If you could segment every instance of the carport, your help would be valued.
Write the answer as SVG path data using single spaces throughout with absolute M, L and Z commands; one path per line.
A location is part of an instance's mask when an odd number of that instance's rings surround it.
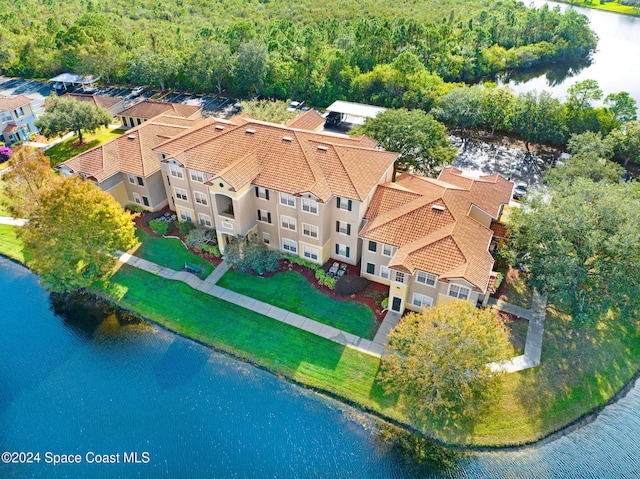
M 373 118 L 387 109 L 385 108 L 371 105 L 342 101 L 334 101 L 326 110 L 329 112 L 326 118 L 329 125 L 337 126 L 344 122 L 354 125 L 361 125 L 365 123 L 366 118 Z
M 72 73 L 63 73 L 48 80 L 53 83 L 54 90 L 67 90 L 69 86 L 76 87 L 76 86 L 81 87 L 84 89 L 88 86 L 92 85 L 101 78 L 98 76 L 85 75 L 85 76 Z M 58 84 L 61 88 L 56 88 Z

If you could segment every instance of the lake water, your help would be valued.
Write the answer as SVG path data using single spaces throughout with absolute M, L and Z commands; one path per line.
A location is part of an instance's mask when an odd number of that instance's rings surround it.
M 547 444 L 515 452 L 475 453 L 452 461 L 448 468 L 417 467 L 381 438 L 379 422 L 351 408 L 281 380 L 268 373 L 219 354 L 189 340 L 105 308 L 95 309 L 52 300 L 37 283 L 37 278 L 22 267 L 0 258 L 0 440 L 0 451 L 40 452 L 39 464 L 0 464 L 0 477 L 5 478 L 338 478 L 411 478 L 415 477 L 530 478 L 582 477 L 599 478 L 637 477 L 640 469 L 640 390 L 634 388 L 625 398 L 607 408 L 593 423 Z M 80 464 L 48 464 L 55 454 L 80 455 Z M 120 462 L 99 464 L 92 462 L 98 454 Z
M 591 65 L 582 69 L 576 75 L 567 76 L 567 68 L 553 67 L 546 72 L 528 73 L 529 80 L 524 81 L 513 80 L 509 83 L 516 92 L 524 92 L 535 89 L 539 92 L 546 89 L 558 97 L 563 97 L 571 85 L 578 81 L 589 79 L 596 79 L 605 95 L 626 90 L 640 106 L 640 34 L 640 18 L 577 7 L 572 7 L 567 4 L 548 2 L 544 0 L 524 1 L 525 4 L 540 7 L 547 3 L 552 7 L 559 6 L 563 11 L 569 8 L 574 8 L 588 17 L 592 28 L 599 36 L 598 50 L 593 57 Z

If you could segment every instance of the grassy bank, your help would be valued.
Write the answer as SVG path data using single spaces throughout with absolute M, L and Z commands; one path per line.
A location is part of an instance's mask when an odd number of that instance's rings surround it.
M 25 261 L 21 241 L 17 238 L 16 233 L 17 228 L 9 225 L 0 224 L 0 254 L 3 254 L 8 257 L 24 263 Z
M 603 3 L 597 0 L 581 0 L 577 1 L 565 0 L 557 0 L 557 1 L 575 6 L 600 10 L 615 13 L 636 16 L 640 16 L 640 9 L 629 5 L 623 5 L 614 1 L 610 1 Z
M 375 335 L 378 325 L 372 310 L 363 304 L 352 301 L 340 301 L 323 294 L 316 289 L 299 273 L 294 271 L 282 272 L 268 278 L 263 278 L 236 271 L 228 271 L 217 284 L 226 288 L 323 323 L 365 338 L 372 339 Z

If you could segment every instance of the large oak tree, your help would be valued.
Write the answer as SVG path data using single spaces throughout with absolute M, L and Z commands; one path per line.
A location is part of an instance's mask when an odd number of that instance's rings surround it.
M 74 132 L 77 134 L 79 143 L 83 143 L 83 131 L 94 132 L 99 128 L 108 125 L 112 118 L 111 114 L 105 109 L 97 106 L 90 102 L 79 101 L 72 98 L 51 96 L 45 102 L 46 108 L 46 112 L 36 120 L 36 125 L 40 130 L 42 134 L 48 138 L 64 134 L 68 132 Z

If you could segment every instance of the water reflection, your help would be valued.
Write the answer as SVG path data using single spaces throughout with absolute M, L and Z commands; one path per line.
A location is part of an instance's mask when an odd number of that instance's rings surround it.
M 531 68 L 526 70 L 510 71 L 500 76 L 498 80 L 500 84 L 506 84 L 517 85 L 528 82 L 541 76 L 546 77 L 548 87 L 557 87 L 573 77 L 578 75 L 586 68 L 592 66 L 592 59 L 574 62 L 562 62 L 549 65 L 544 65 Z

